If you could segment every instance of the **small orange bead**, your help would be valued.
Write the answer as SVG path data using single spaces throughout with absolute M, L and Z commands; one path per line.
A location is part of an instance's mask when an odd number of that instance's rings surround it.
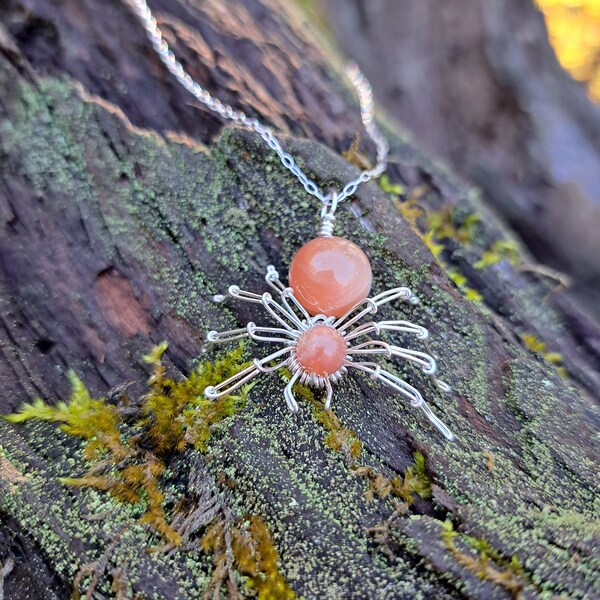
M 341 316 L 353 306 L 368 296 L 372 281 L 372 272 L 368 258 L 360 248 L 348 240 L 340 237 L 318 237 L 305 244 L 295 255 L 290 266 L 289 279 L 296 298 L 311 315 Z
M 346 343 L 344 339 L 334 328 L 327 325 L 318 325 L 304 332 L 297 340 L 296 357 L 301 366 L 307 371 L 322 376 L 326 376 L 335 373 L 343 366 L 346 356 Z

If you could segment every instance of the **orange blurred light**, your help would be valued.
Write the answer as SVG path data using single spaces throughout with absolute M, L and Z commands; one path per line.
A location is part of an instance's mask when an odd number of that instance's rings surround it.
M 576 79 L 586 83 L 590 99 L 600 103 L 600 0 L 536 0 L 545 17 L 551 43 L 562 66 Z

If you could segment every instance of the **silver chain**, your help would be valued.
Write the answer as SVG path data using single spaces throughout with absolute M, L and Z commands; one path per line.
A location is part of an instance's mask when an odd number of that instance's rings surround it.
M 270 128 L 260 123 L 256 118 L 252 118 L 215 98 L 189 75 L 169 47 L 154 17 L 145 0 L 127 0 L 140 19 L 155 50 L 167 68 L 180 84 L 202 104 L 225 119 L 232 121 L 242 127 L 256 132 L 279 157 L 283 166 L 294 174 L 308 193 L 316 197 L 326 206 L 331 205 L 334 198 L 336 205 L 354 194 L 360 184 L 380 176 L 386 170 L 389 144 L 375 123 L 372 90 L 370 84 L 355 63 L 350 63 L 347 67 L 347 75 L 357 91 L 361 109 L 361 116 L 364 127 L 376 146 L 377 152 L 377 163 L 374 168 L 362 171 L 357 178 L 347 183 L 341 191 L 324 194 L 315 183 L 300 169 L 291 155 L 284 150 L 280 142 Z

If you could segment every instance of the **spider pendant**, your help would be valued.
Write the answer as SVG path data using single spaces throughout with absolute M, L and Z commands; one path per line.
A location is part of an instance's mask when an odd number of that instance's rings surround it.
M 334 307 L 331 302 L 318 304 L 326 295 L 315 293 L 319 272 L 311 282 L 294 275 L 297 259 L 308 246 L 322 240 L 339 240 L 355 248 L 366 258 L 360 249 L 344 238 L 326 238 L 320 237 L 305 245 L 294 258 L 290 271 L 290 281 L 293 287 L 285 287 L 274 267 L 268 266 L 266 281 L 274 293 L 266 292 L 261 295 L 242 290 L 234 285 L 229 288 L 227 295 L 235 299 L 261 305 L 278 326 L 259 326 L 251 322 L 244 328 L 221 332 L 212 331 L 207 334 L 207 342 L 222 343 L 248 338 L 282 346 L 262 359 L 255 358 L 250 366 L 217 385 L 208 387 L 203 391 L 206 397 L 214 399 L 227 395 L 261 373 L 270 373 L 283 368 L 289 369 L 292 375 L 284 390 L 284 397 L 290 411 L 295 413 L 300 409 L 292 391 L 296 382 L 326 390 L 325 408 L 329 409 L 333 395 L 333 386 L 351 369 L 362 371 L 408 398 L 412 407 L 420 408 L 434 426 L 449 440 L 455 439 L 453 433 L 435 416 L 419 391 L 403 379 L 382 368 L 374 359 L 379 355 L 399 358 L 415 363 L 426 374 L 431 377 L 440 390 L 449 393 L 450 387 L 435 377 L 437 367 L 435 359 L 427 353 L 402 347 L 370 337 L 383 331 L 402 332 L 423 341 L 429 336 L 428 331 L 423 327 L 404 320 L 362 322 L 365 317 L 375 314 L 380 306 L 395 300 L 401 300 L 414 304 L 420 302 L 407 287 L 394 288 L 372 297 L 365 297 L 364 287 L 356 293 L 362 297 L 346 308 L 341 316 L 335 316 L 353 295 L 344 295 L 344 289 L 333 289 Z M 311 278 L 310 267 L 331 267 L 331 250 L 327 247 L 328 257 L 310 263 L 303 272 Z M 337 284 L 344 279 L 339 277 L 341 266 L 337 268 Z M 349 259 L 346 255 L 339 265 L 347 265 Z M 357 291 L 356 281 L 348 287 Z M 214 299 L 225 300 L 224 295 Z

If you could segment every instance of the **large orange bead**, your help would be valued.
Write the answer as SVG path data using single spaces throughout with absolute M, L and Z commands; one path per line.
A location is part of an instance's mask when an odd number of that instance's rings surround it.
M 312 315 L 341 316 L 354 305 L 368 296 L 372 281 L 372 272 L 368 258 L 360 248 L 348 240 L 340 237 L 318 237 L 305 244 L 295 255 L 290 266 L 289 277 L 290 285 L 297 300 Z
M 331 375 L 336 372 L 343 366 L 346 356 L 346 343 L 343 337 L 333 327 L 326 325 L 318 325 L 306 331 L 298 338 L 296 348 L 296 357 L 301 366 L 308 372 L 323 376 Z

